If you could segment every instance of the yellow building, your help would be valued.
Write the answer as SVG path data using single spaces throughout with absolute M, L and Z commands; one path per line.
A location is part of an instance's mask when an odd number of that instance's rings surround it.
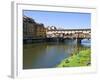
M 37 24 L 37 26 L 36 33 L 37 31 L 36 36 L 38 37 L 42 37 L 42 38 L 46 37 L 46 29 L 43 24 Z

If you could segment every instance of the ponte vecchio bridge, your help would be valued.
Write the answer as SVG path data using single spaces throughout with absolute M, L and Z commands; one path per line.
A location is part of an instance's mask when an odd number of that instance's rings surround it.
M 78 39 L 76 40 L 80 43 L 82 39 L 90 39 L 91 37 L 91 29 L 49 29 L 51 30 L 47 30 L 46 33 L 48 39 L 58 39 L 63 41 L 67 39 Z

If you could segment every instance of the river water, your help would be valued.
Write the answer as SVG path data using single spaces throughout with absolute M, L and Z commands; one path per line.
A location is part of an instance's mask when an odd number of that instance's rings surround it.
M 75 52 L 89 48 L 90 48 L 91 44 L 90 40 L 85 40 L 85 39 L 81 41 L 81 44 L 77 44 L 76 40 L 67 40 L 64 42 L 46 42 L 40 43 L 24 44 L 23 47 L 23 69 L 29 69 L 44 68 L 54 68 L 65 58 L 69 57 Z

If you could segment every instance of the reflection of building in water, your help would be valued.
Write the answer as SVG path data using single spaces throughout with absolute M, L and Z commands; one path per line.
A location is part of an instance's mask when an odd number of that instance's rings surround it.
M 23 19 L 23 38 L 26 39 L 30 39 L 34 38 L 45 37 L 46 35 L 46 29 L 43 24 L 36 23 L 34 20 L 34 19 L 24 16 Z

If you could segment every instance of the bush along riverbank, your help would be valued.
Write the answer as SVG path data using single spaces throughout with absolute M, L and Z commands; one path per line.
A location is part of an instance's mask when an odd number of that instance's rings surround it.
M 71 57 L 67 58 L 66 58 L 63 60 L 61 62 L 57 67 L 76 67 L 85 66 L 89 66 L 91 63 L 91 50 L 90 49 L 86 49 L 86 50 L 79 51 L 77 54 L 73 54 Z

